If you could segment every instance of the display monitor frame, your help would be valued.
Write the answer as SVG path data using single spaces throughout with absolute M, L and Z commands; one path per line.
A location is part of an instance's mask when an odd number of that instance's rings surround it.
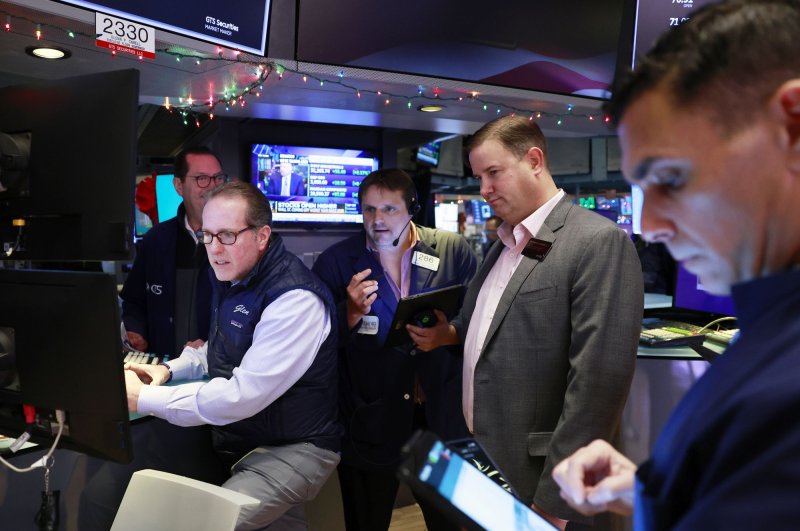
M 45 261 L 128 260 L 133 257 L 134 209 L 134 183 L 137 161 L 139 74 L 138 70 L 119 70 L 27 85 L 0 87 L 0 156 L 15 148 L 22 153 L 17 169 L 1 171 L 0 180 L 11 185 L 0 187 L 0 259 Z
M 120 463 L 129 463 L 133 457 L 130 425 L 123 368 L 117 291 L 114 277 L 104 273 L 65 271 L 0 269 L 0 291 L 3 295 L 3 303 L 0 307 L 0 333 L 4 339 L 6 353 L 0 372 L 0 432 L 9 437 L 19 436 L 27 428 L 22 409 L 23 404 L 36 407 L 37 417 L 31 432 L 33 442 L 51 446 L 54 439 L 55 409 L 66 412 L 66 426 L 58 446 Z
M 365 177 L 380 167 L 380 158 L 373 152 L 365 149 L 286 145 L 275 143 L 252 143 L 249 152 L 250 181 L 260 189 L 269 200 L 273 213 L 273 222 L 278 226 L 319 228 L 324 227 L 355 227 L 363 224 L 358 195 L 358 187 Z M 284 182 L 280 174 L 281 164 L 291 164 L 291 176 Z

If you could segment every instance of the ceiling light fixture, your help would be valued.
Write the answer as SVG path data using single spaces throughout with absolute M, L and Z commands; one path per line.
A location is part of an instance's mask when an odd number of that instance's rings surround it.
M 71 56 L 71 52 L 64 48 L 52 46 L 30 46 L 25 49 L 26 54 L 35 57 L 45 59 L 66 59 Z
M 422 112 L 437 112 L 442 111 L 446 107 L 442 105 L 432 104 L 423 104 L 425 105 L 420 105 L 417 109 Z

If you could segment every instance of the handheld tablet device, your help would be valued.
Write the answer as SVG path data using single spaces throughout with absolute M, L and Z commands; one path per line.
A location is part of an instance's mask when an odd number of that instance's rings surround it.
M 403 448 L 404 459 L 398 470 L 399 479 L 409 484 L 415 494 L 423 497 L 438 508 L 453 521 L 469 530 L 503 531 L 507 530 L 526 531 L 553 531 L 557 528 L 460 456 L 449 448 L 431 432 L 417 431 Z
M 438 309 L 451 316 L 457 312 L 462 294 L 465 287 L 459 284 L 452 286 L 415 294 L 399 300 L 390 328 L 385 341 L 385 347 L 391 347 L 410 343 L 411 339 L 405 327 L 408 324 L 420 326 L 433 326 L 436 322 L 433 310 Z

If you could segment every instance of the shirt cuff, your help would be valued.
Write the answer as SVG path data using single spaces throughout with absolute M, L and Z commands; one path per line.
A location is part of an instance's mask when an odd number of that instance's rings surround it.
M 142 385 L 137 402 L 137 410 L 140 415 L 152 415 L 166 420 L 167 407 L 172 389 L 166 386 Z

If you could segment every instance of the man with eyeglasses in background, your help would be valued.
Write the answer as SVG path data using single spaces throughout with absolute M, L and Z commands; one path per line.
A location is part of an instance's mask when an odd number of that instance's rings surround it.
M 302 503 L 314 498 L 338 464 L 342 429 L 337 420 L 337 336 L 333 298 L 325 284 L 285 248 L 280 237 L 272 234 L 270 202 L 250 183 L 232 182 L 211 191 L 202 216 L 202 230 L 197 233 L 208 252 L 209 262 L 215 273 L 212 326 L 209 341 L 199 348 L 187 347 L 178 358 L 161 365 L 128 365 L 125 372 L 129 410 L 156 416 L 178 426 L 211 425 L 213 449 L 232 475 L 222 486 L 260 499 L 260 504 L 243 508 L 236 529 L 262 529 L 277 521 L 281 530 L 307 529 Z M 193 381 L 182 385 L 160 386 L 172 379 Z M 208 375 L 209 381 L 198 381 Z
M 177 192 L 183 199 L 176 216 L 153 227 L 137 245 L 135 260 L 122 289 L 122 319 L 125 330 L 124 340 L 135 350 L 154 353 L 161 357 L 178 355 L 185 345 L 199 346 L 208 338 L 211 301 L 211 284 L 206 248 L 198 243 L 195 232 L 201 228 L 201 216 L 208 192 L 229 179 L 223 172 L 218 158 L 206 147 L 199 146 L 185 149 L 175 158 L 173 183 Z

